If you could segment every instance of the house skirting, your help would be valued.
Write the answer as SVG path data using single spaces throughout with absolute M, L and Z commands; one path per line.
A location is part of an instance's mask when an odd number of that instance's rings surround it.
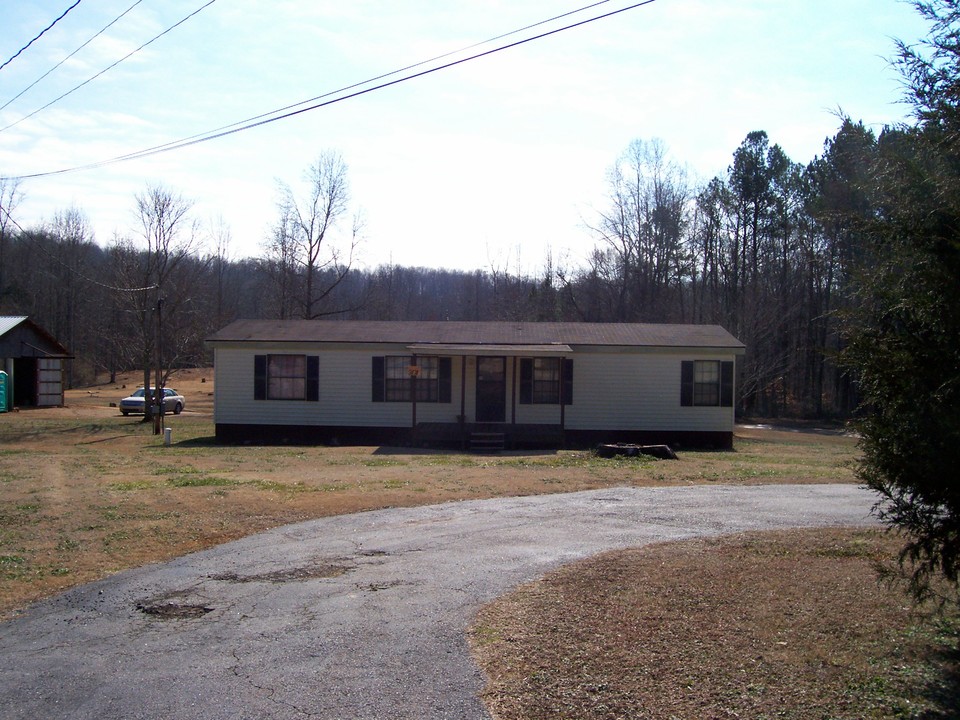
M 422 423 L 415 427 L 318 426 L 216 423 L 216 442 L 227 444 L 366 445 L 421 446 L 463 448 L 468 447 L 471 433 L 503 433 L 505 448 L 588 448 L 603 443 L 664 444 L 674 449 L 733 449 L 733 433 L 716 431 L 584 430 L 565 429 L 552 425 Z

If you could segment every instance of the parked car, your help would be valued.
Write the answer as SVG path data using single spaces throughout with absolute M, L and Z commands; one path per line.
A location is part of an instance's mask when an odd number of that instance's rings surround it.
M 131 395 L 121 400 L 119 404 L 119 409 L 123 415 L 127 415 L 131 413 L 143 414 L 145 410 L 145 393 L 144 388 L 140 388 Z M 185 406 L 185 398 L 172 388 L 163 388 L 163 409 L 164 413 L 180 414 Z M 150 389 L 151 401 L 154 393 L 154 388 Z

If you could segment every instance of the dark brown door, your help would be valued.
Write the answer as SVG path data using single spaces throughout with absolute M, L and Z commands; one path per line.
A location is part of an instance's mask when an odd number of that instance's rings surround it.
M 477 357 L 476 399 L 476 422 L 504 422 L 506 405 L 506 357 Z

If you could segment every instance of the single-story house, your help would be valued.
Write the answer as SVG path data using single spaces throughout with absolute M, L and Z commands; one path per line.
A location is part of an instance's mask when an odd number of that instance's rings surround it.
M 601 442 L 664 443 L 679 446 L 731 447 L 734 427 L 735 359 L 746 351 L 743 344 L 720 326 L 694 325 L 511 322 L 436 322 L 264 320 L 237 320 L 206 340 L 215 353 L 214 413 L 217 439 L 223 442 L 376 443 L 450 444 L 473 447 L 590 445 Z
M 26 316 L 0 316 L 0 369 L 6 373 L 7 396 L 7 407 L 37 407 L 62 406 L 64 401 L 63 361 L 72 357 L 68 350 L 49 333 Z

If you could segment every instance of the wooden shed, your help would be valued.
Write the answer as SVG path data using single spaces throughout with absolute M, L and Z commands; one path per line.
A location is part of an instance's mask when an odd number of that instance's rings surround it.
M 72 357 L 67 349 L 56 340 L 53 335 L 25 316 L 0 316 L 0 370 L 6 371 L 8 387 L 8 408 L 19 407 L 49 407 L 62 406 L 64 402 L 63 364 L 65 360 Z

